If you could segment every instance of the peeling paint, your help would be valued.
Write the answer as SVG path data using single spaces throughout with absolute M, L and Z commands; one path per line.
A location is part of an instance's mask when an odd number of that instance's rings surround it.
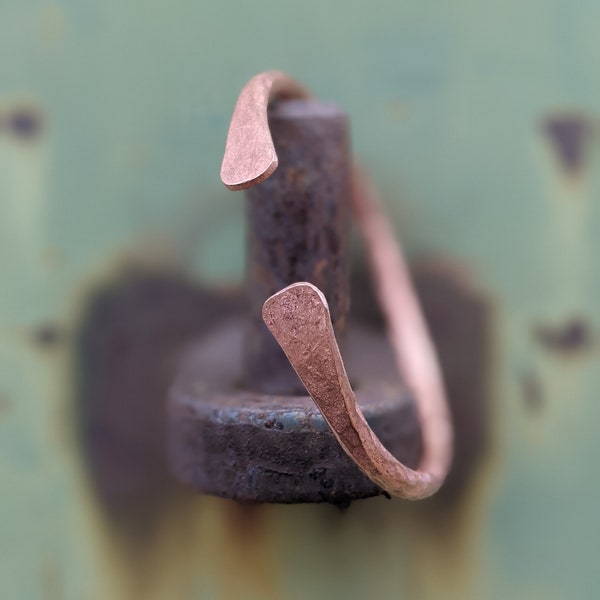
M 587 162 L 587 154 L 592 131 L 590 120 L 585 115 L 574 112 L 562 112 L 546 118 L 543 123 L 543 128 L 553 147 L 559 164 L 566 175 L 573 177 L 581 173 Z
M 572 318 L 558 325 L 544 324 L 538 324 L 534 326 L 533 331 L 534 339 L 544 348 L 550 351 L 565 354 L 571 354 L 584 351 L 590 348 L 593 342 L 594 337 L 588 323 L 585 319 L 577 318 Z

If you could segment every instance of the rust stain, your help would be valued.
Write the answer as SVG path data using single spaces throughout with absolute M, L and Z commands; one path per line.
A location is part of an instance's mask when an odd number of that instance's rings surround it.
M 478 598 L 476 587 L 477 574 L 481 567 L 481 526 L 484 521 L 490 494 L 490 483 L 496 473 L 497 461 L 491 452 L 480 465 L 468 488 L 452 506 L 442 506 L 438 497 L 408 507 L 405 515 L 407 533 L 411 541 L 410 548 L 413 555 L 413 597 L 426 598 Z
M 12 403 L 10 399 L 6 393 L 0 393 L 0 416 L 5 416 L 9 413 L 12 408 Z
M 47 558 L 40 567 L 40 571 L 41 597 L 45 600 L 60 600 L 65 597 L 64 590 L 64 578 L 55 559 L 53 558 Z
M 270 508 L 266 505 L 241 505 L 233 502 L 223 507 L 224 525 L 224 535 L 220 538 L 222 553 L 214 568 L 220 571 L 219 579 L 223 586 L 220 596 L 226 600 L 230 599 L 254 597 L 267 600 L 281 598 L 285 596 L 278 586 L 276 569 L 277 559 L 271 553 L 269 543 L 269 523 L 266 517 Z M 235 578 L 230 575 L 236 573 Z
M 296 187 L 301 190 L 305 188 L 308 180 L 307 172 L 304 169 L 296 167 L 290 167 L 285 170 L 285 179 L 288 185 Z
M 532 415 L 539 414 L 543 409 L 545 405 L 545 400 L 543 386 L 538 374 L 532 370 L 526 370 L 520 376 L 519 381 L 522 393 L 523 403 L 528 413 Z
M 324 257 L 316 262 L 314 269 L 314 276 L 316 281 L 321 281 L 323 278 L 325 273 L 328 266 L 328 262 Z
M 211 597 L 227 600 L 235 600 L 243 598 L 277 599 L 285 597 L 277 581 L 277 557 L 272 549 L 273 525 L 269 517 L 272 513 L 272 507 L 265 505 L 243 505 L 231 501 L 182 491 L 178 499 L 174 499 L 148 551 L 141 553 L 128 552 L 122 556 L 129 572 L 127 597 L 148 599 L 197 597 L 199 591 L 213 590 Z
M 40 37 L 48 47 L 52 47 L 63 39 L 66 31 L 66 20 L 65 15 L 61 7 L 58 3 L 51 3 L 44 6 L 39 13 L 39 27 Z

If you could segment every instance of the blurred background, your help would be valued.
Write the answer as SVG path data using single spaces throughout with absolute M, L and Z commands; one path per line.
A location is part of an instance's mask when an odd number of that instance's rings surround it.
M 597 598 L 600 593 L 599 391 L 600 239 L 598 139 L 600 112 L 600 4 L 590 1 L 437 2 L 433 1 L 255 2 L 3 0 L 0 6 L 0 594 L 5 599 L 119 598 L 485 598 L 545 599 Z M 358 501 L 343 511 L 328 505 L 246 506 L 189 492 L 174 483 L 165 466 L 164 404 L 178 349 L 228 306 L 244 275 L 244 199 L 225 190 L 218 175 L 229 121 L 239 90 L 253 74 L 273 67 L 287 71 L 319 96 L 343 107 L 351 117 L 354 151 L 373 174 L 404 246 L 435 305 L 438 276 L 468 282 L 467 323 L 479 345 L 474 357 L 461 344 L 462 325 L 452 327 L 453 304 L 449 300 L 445 356 L 458 356 L 458 382 L 452 388 L 453 402 L 467 407 L 456 423 L 460 458 L 470 465 L 449 495 L 416 504 L 382 498 Z

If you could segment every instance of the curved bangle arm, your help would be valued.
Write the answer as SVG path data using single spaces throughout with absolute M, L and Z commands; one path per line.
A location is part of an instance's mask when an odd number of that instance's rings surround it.
M 451 466 L 453 451 L 453 427 L 438 359 L 411 277 L 405 258 L 389 223 L 381 209 L 379 195 L 375 187 L 363 170 L 356 166 L 353 173 L 353 195 L 355 215 L 365 244 L 378 299 L 387 327 L 387 333 L 393 349 L 397 366 L 408 388 L 415 395 L 423 439 L 423 451 L 418 472 L 430 474 L 432 482 L 428 495 L 434 493 L 444 481 Z
M 255 76 L 245 85 L 236 103 L 227 138 L 225 151 L 220 173 L 223 183 L 231 190 L 245 189 L 259 183 L 271 176 L 278 166 L 277 156 L 269 128 L 267 110 L 270 103 L 277 98 L 287 99 L 298 98 L 306 98 L 311 96 L 301 85 L 281 71 L 268 71 Z

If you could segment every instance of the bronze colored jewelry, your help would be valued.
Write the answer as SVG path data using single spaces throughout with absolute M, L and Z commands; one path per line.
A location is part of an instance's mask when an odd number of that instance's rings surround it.
M 389 453 L 372 431 L 361 412 L 349 382 L 335 338 L 325 297 L 315 286 L 306 282 L 295 283 L 268 298 L 263 307 L 263 318 L 344 450 L 367 476 L 390 494 L 407 499 L 425 498 L 438 490 L 447 475 L 452 459 L 452 428 L 439 365 L 410 277 L 406 262 L 389 224 L 381 212 L 376 191 L 364 172 L 355 166 L 353 178 L 353 197 L 355 214 L 367 248 L 378 296 L 399 370 L 416 399 L 423 438 L 423 453 L 418 470 L 408 468 Z M 267 107 L 274 98 L 308 98 L 308 92 L 288 76 L 280 72 L 272 71 L 255 76 L 245 87 L 236 105 L 229 132 L 221 173 L 222 180 L 229 189 L 245 189 L 268 178 L 277 168 L 277 157 L 268 126 Z

